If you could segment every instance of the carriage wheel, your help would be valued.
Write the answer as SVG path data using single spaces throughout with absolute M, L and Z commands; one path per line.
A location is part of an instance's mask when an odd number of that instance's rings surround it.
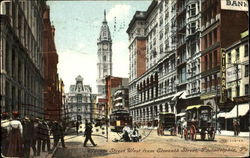
M 187 140 L 188 138 L 188 132 L 187 128 L 184 128 L 184 133 L 183 131 L 184 137 L 184 139 Z

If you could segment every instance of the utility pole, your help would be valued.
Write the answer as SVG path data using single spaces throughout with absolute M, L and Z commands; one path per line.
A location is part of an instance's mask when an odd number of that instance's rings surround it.
M 235 63 L 234 66 L 235 66 L 236 80 L 236 98 L 239 96 L 239 90 L 240 92 L 239 87 L 239 83 L 238 85 L 239 78 L 238 71 L 239 73 L 238 63 Z M 238 114 L 239 116 L 238 111 L 238 103 L 237 98 L 236 101 L 237 111 L 236 109 L 237 113 L 237 116 L 236 114 L 238 120 Z

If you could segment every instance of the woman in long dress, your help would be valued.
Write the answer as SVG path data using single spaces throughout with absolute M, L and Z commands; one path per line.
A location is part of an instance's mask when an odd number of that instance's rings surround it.
M 17 112 L 13 112 L 12 115 L 12 121 L 10 121 L 10 126 L 9 141 L 9 145 L 7 155 L 9 157 L 22 157 L 24 156 L 24 152 L 22 140 L 22 134 L 23 130 L 21 122 L 18 119 L 19 113 Z

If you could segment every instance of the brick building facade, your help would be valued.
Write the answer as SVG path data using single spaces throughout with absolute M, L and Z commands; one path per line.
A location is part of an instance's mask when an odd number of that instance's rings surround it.
M 221 100 L 221 93 L 223 93 L 221 86 L 221 49 L 227 47 L 240 39 L 240 33 L 248 29 L 248 17 L 246 13 L 241 11 L 223 10 L 221 9 L 220 0 L 208 0 L 206 1 L 202 1 L 201 10 L 201 72 L 201 100 L 203 100 L 205 105 L 211 105 L 215 109 L 219 102 L 224 103 L 227 101 L 225 99 Z M 223 106 L 228 104 L 223 104 L 217 109 L 223 108 Z
M 44 107 L 45 117 L 46 119 L 57 120 L 61 119 L 62 99 L 62 92 L 63 82 L 59 80 L 59 77 L 57 72 L 58 56 L 56 49 L 55 42 L 54 37 L 55 39 L 55 29 L 53 25 L 51 25 L 50 16 L 50 9 L 48 5 L 43 15 L 44 28 L 43 33 L 43 43 L 44 73 Z

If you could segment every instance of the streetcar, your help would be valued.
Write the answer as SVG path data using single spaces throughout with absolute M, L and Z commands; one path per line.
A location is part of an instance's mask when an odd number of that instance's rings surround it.
M 110 128 L 112 132 L 116 132 L 121 133 L 126 124 L 131 127 L 132 127 L 132 116 L 130 116 L 129 112 L 126 110 L 116 110 L 115 112 L 114 110 L 110 116 Z
M 159 117 L 160 121 L 159 119 L 159 126 L 157 130 L 158 135 L 164 135 L 164 131 L 166 130 L 170 131 L 170 135 L 175 135 L 175 114 L 170 112 L 160 112 Z
M 193 105 L 187 107 L 186 110 L 187 127 L 185 128 L 184 129 L 184 137 L 187 141 L 187 139 L 196 140 L 196 135 L 199 134 L 200 134 L 200 136 L 201 140 L 205 140 L 207 135 L 208 140 L 214 140 L 215 136 L 215 131 L 214 124 L 212 119 L 213 111 L 212 107 L 209 105 Z

